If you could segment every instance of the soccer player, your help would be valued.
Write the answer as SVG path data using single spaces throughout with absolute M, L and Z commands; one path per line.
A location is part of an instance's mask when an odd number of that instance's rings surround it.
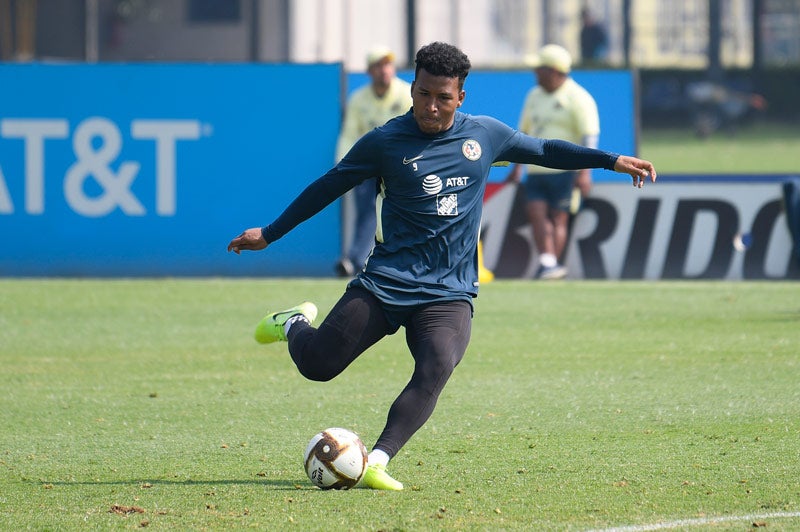
M 410 89 L 410 84 L 396 76 L 395 56 L 391 50 L 385 47 L 375 47 L 367 53 L 367 72 L 370 78 L 370 83 L 354 91 L 347 103 L 344 120 L 337 143 L 337 161 L 343 157 L 361 136 L 391 119 L 408 111 L 412 104 Z M 355 218 L 354 230 L 350 244 L 346 252 L 336 264 L 336 272 L 343 277 L 351 277 L 362 268 L 370 251 L 373 247 L 376 224 L 375 199 L 377 195 L 377 186 L 376 179 L 369 179 L 354 187 L 352 195 L 354 200 Z
M 477 244 L 484 190 L 493 161 L 542 164 L 567 169 L 595 167 L 631 174 L 634 186 L 642 187 L 646 178 L 656 179 L 654 164 L 637 158 L 600 151 L 561 141 L 530 137 L 489 116 L 470 116 L 458 111 L 465 99 L 464 83 L 471 66 L 468 56 L 452 45 L 436 42 L 422 47 L 416 54 L 412 110 L 363 136 L 336 166 L 309 185 L 270 225 L 247 229 L 229 242 L 227 251 L 262 250 L 356 185 L 376 175 L 379 179 L 377 243 L 364 269 L 348 285 L 344 293 L 317 329 L 312 326 L 318 310 L 311 302 L 265 316 L 256 327 L 255 337 L 260 342 L 288 341 L 289 354 L 304 378 L 324 382 L 337 376 L 365 350 L 402 326 L 415 366 L 409 381 L 389 409 L 386 424 L 370 453 L 363 483 L 373 489 L 400 490 L 404 485 L 387 474 L 386 465 L 430 417 L 442 389 L 466 351 L 470 336 L 474 297 L 478 293 Z

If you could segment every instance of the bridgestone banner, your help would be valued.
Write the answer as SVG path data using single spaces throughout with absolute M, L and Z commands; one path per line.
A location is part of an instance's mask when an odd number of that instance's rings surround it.
M 565 258 L 569 279 L 783 279 L 800 277 L 797 264 L 792 255 L 792 242 L 783 206 L 782 176 L 750 177 L 664 177 L 655 184 L 648 184 L 641 190 L 628 185 L 613 183 L 597 183 L 573 223 Z M 482 233 L 485 263 L 499 277 L 531 277 L 536 268 L 538 256 L 524 210 L 524 196 L 520 186 L 493 184 L 487 190 Z

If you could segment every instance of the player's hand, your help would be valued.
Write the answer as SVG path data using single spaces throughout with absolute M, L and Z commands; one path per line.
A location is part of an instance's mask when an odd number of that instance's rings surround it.
M 651 182 L 655 182 L 657 176 L 654 166 L 651 162 L 634 157 L 621 155 L 618 158 L 613 169 L 617 172 L 626 173 L 632 176 L 633 180 L 633 185 L 638 188 L 642 188 L 647 177 L 650 177 Z
M 238 255 L 243 250 L 261 250 L 267 247 L 267 243 L 264 239 L 260 227 L 247 229 L 238 236 L 230 241 L 227 248 L 228 252 L 234 251 Z

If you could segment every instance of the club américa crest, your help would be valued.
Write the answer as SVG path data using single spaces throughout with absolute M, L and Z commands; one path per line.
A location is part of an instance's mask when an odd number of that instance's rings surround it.
M 466 139 L 462 145 L 462 152 L 465 157 L 466 158 L 471 161 L 475 161 L 479 159 L 482 154 L 482 150 L 480 145 L 477 140 L 471 139 Z

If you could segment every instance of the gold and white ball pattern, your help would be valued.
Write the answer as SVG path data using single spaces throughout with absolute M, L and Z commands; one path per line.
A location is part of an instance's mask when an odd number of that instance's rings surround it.
M 343 428 L 329 428 L 315 435 L 310 441 L 305 451 L 304 464 L 306 472 L 312 483 L 322 489 L 335 489 L 339 490 L 352 488 L 362 479 L 367 466 L 367 451 L 362 441 L 355 433 Z

